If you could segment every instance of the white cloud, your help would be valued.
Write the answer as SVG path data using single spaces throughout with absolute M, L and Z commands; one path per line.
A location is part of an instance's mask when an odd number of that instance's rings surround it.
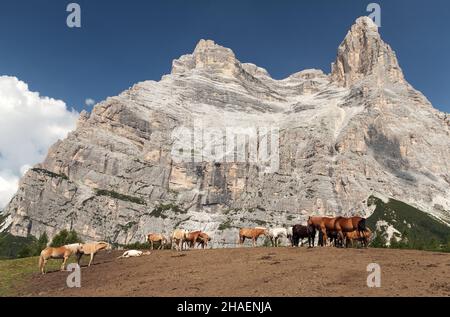
M 10 200 L 15 193 L 18 187 L 19 177 L 16 176 L 9 173 L 5 171 L 1 172 L 0 170 L 0 208 L 3 208 Z
M 85 101 L 85 105 L 88 106 L 94 106 L 96 102 L 95 100 L 91 98 L 87 98 Z
M 69 111 L 63 101 L 41 96 L 36 92 L 29 91 L 27 84 L 14 77 L 0 76 L 0 210 L 8 203 L 17 189 L 19 178 L 33 165 L 44 159 L 49 147 L 59 139 L 65 138 L 68 132 L 74 129 L 79 114 L 75 110 Z

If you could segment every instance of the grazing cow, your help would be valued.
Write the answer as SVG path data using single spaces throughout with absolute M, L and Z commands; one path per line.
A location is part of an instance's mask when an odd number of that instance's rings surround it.
M 146 255 L 150 255 L 152 253 L 150 252 L 146 252 L 135 250 L 129 250 L 125 252 L 123 252 L 125 253 L 117 258 L 118 259 L 123 258 L 138 257 Z
M 287 234 L 287 229 L 283 228 L 270 228 L 268 232 L 268 236 L 271 242 L 273 247 L 277 247 L 279 243 L 279 239 L 284 236 L 285 237 L 287 237 L 288 233 Z
M 204 249 L 208 247 L 209 240 L 210 241 L 211 241 L 211 237 L 209 237 L 209 235 L 203 232 L 201 232 L 198 237 L 196 241 L 198 244 L 197 246 L 201 245 L 203 250 Z
M 308 243 L 309 247 L 314 247 L 314 242 L 316 231 L 314 227 L 312 226 L 306 226 L 298 224 L 293 226 L 293 233 L 292 237 L 293 245 L 298 247 L 300 240 L 303 246 L 303 239 L 308 238 Z
M 43 250 L 40 254 L 39 261 L 39 268 L 41 273 L 45 275 L 45 266 L 49 259 L 63 259 L 63 261 L 60 269 L 64 272 L 67 259 L 72 255 L 77 255 L 77 262 L 79 265 L 82 253 L 81 254 L 81 249 L 82 243 L 77 243 L 75 244 L 71 244 L 60 247 L 48 247 Z
M 178 251 L 182 251 L 183 249 L 183 244 L 185 240 L 188 233 L 186 230 L 182 229 L 177 229 L 172 233 L 171 240 L 171 249 L 175 248 Z
M 258 228 L 241 228 L 239 231 L 239 244 L 242 246 L 245 241 L 246 238 L 251 239 L 252 239 L 252 244 L 254 248 L 256 245 L 257 240 L 260 235 L 267 235 L 269 231 L 265 228 L 261 227 L 256 227 Z
M 82 244 L 80 251 L 83 255 L 90 255 L 90 260 L 88 266 L 89 267 L 90 267 L 93 261 L 95 256 L 99 251 L 104 250 L 111 250 L 112 247 L 109 243 L 101 241 L 102 242 L 94 242 L 90 243 Z
M 353 217 L 347 218 L 343 217 L 339 217 L 335 218 L 334 231 L 336 231 L 340 240 L 344 242 L 344 233 L 351 232 L 355 230 L 359 231 L 362 234 L 366 229 L 366 219 L 361 217 L 355 216 Z
M 159 248 L 157 249 L 162 249 L 167 243 L 167 239 L 161 234 L 154 234 L 150 233 L 152 234 L 148 234 L 147 239 L 151 246 L 151 250 L 153 250 L 155 241 L 156 242 L 159 243 Z
M 372 236 L 372 231 L 368 228 L 367 227 L 365 231 L 360 231 L 356 230 L 349 232 L 345 232 L 344 234 L 346 242 L 346 247 L 349 247 L 350 243 L 352 248 L 353 247 L 353 243 L 354 241 L 361 242 L 361 243 L 363 247 L 367 247 L 370 240 L 371 240 Z

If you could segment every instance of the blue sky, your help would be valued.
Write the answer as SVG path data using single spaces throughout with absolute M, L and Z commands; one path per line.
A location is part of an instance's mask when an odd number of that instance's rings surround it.
M 249 0 L 156 0 L 152 1 L 136 0 L 77 0 L 82 9 L 82 29 L 69 29 L 66 25 L 66 5 L 72 1 L 54 0 L 0 0 L 0 75 L 15 76 L 43 95 L 64 100 L 71 108 L 92 110 L 83 103 L 87 97 L 98 101 L 117 94 L 139 81 L 150 79 L 159 80 L 162 75 L 170 72 L 172 60 L 192 51 L 199 39 L 207 38 L 232 49 L 242 62 L 251 62 L 263 67 L 275 78 L 283 78 L 294 72 L 308 68 L 319 68 L 329 73 L 331 62 L 335 59 L 337 48 L 351 25 L 358 16 L 367 15 L 366 6 L 373 1 L 350 0 L 279 1 Z M 450 2 L 446 0 L 391 0 L 378 2 L 382 9 L 382 36 L 395 50 L 408 81 L 427 96 L 437 108 L 450 113 Z

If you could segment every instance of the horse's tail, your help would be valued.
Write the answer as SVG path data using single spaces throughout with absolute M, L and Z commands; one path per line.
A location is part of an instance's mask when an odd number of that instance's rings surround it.
M 377 231 L 373 232 L 370 238 L 367 242 L 367 245 L 369 245 L 374 241 L 377 236 L 377 232 L 375 232 Z
M 358 231 L 361 232 L 365 232 L 366 230 L 366 220 L 367 219 L 363 218 L 358 222 L 357 228 L 358 226 Z

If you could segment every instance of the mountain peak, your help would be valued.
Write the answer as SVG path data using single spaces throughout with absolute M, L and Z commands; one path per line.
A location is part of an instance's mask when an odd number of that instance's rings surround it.
M 400 82 L 404 82 L 404 77 L 402 71 L 399 66 L 395 53 L 388 44 L 385 43 L 378 32 L 378 26 L 368 17 L 360 17 L 356 21 L 339 47 L 336 61 L 332 65 L 332 72 L 331 77 L 333 81 L 344 87 L 349 87 L 358 82 L 366 78 L 373 80 L 379 85 L 388 82 L 395 83 Z
M 378 27 L 374 21 L 370 18 L 366 16 L 362 16 L 357 19 L 356 20 L 353 26 L 355 28 L 363 28 L 372 31 L 374 31 L 378 32 Z
M 236 69 L 237 61 L 235 55 L 231 49 L 218 45 L 212 40 L 207 40 L 201 39 L 196 46 L 192 54 L 182 56 L 180 59 L 173 61 L 172 73 L 182 73 L 187 70 L 198 69 L 206 69 L 220 71 L 218 72 L 232 74 Z
M 207 39 L 201 39 L 197 44 L 194 50 L 194 55 L 196 52 L 200 52 L 213 49 L 224 48 L 214 42 L 213 40 Z

